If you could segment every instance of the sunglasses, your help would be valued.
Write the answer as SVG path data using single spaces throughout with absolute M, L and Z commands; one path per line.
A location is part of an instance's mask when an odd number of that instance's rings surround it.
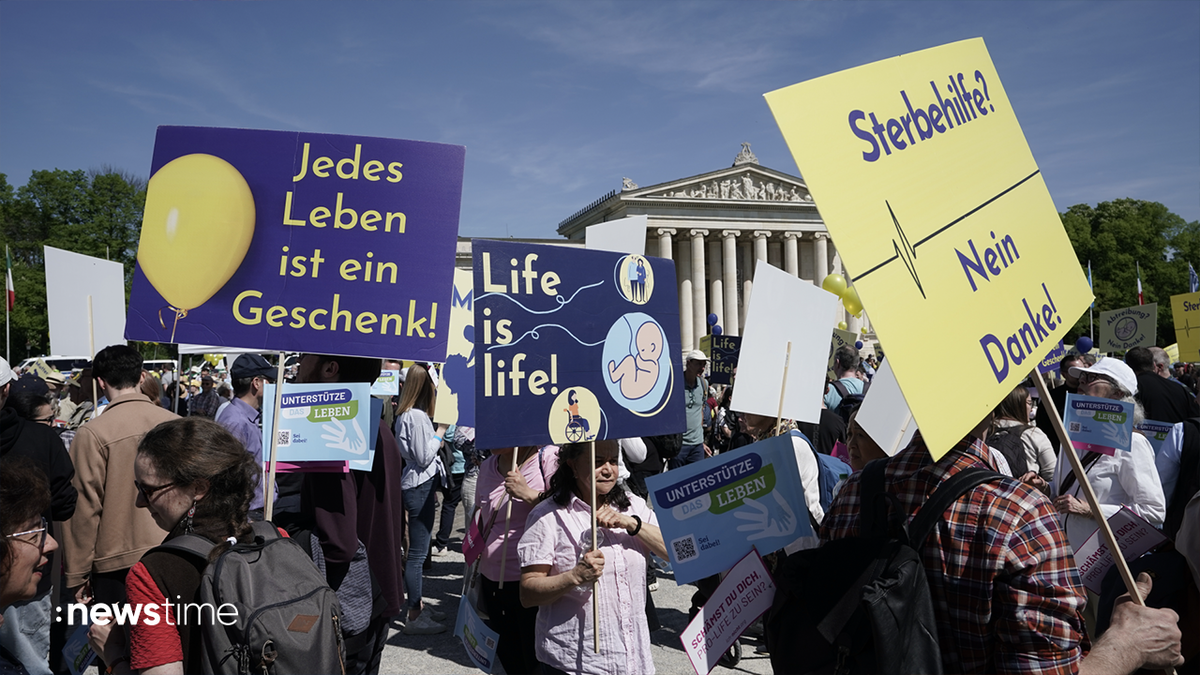
M 175 486 L 176 484 L 172 482 L 158 486 L 146 486 L 135 479 L 134 483 L 140 495 L 148 502 L 150 501 L 155 494 L 167 488 Z
M 1102 382 L 1114 387 L 1117 386 L 1115 381 L 1105 375 L 1085 371 L 1081 373 L 1078 379 L 1081 384 L 1088 384 L 1094 382 Z
M 41 519 L 41 527 L 34 529 L 6 535 L 5 539 L 15 539 L 31 545 L 36 545 L 41 552 L 44 548 L 48 533 L 48 524 L 43 516 Z M 21 538 L 29 535 L 40 535 L 36 544 L 32 541 Z

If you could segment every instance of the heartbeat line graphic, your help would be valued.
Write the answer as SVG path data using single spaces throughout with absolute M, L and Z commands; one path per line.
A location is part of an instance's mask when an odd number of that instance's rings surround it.
M 910 244 L 909 240 L 889 202 L 884 200 L 897 232 L 897 238 L 892 240 L 894 255 L 852 279 L 855 282 L 899 259 L 906 267 L 924 300 L 926 296 L 916 268 L 917 247 L 931 240 L 967 218 L 991 204 L 1039 174 L 1041 170 L 1035 170 L 1030 174 L 996 195 L 928 235 L 914 244 Z

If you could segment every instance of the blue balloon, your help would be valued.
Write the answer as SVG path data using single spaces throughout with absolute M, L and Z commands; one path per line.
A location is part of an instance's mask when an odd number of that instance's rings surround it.
M 1079 353 L 1089 353 L 1093 348 L 1093 342 L 1091 338 L 1087 336 L 1082 336 L 1076 340 L 1075 347 Z
M 856 341 L 855 345 L 857 350 L 858 349 L 862 349 L 863 347 L 863 342 L 861 341 Z
M 718 325 L 714 325 L 712 329 L 712 334 L 716 336 L 720 336 L 723 332 L 722 327 Z
M 708 325 L 713 326 L 718 322 L 718 316 L 714 313 L 710 313 L 707 317 L 707 321 Z

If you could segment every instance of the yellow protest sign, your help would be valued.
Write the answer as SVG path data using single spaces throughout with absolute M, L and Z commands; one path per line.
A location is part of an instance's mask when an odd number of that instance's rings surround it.
M 707 358 L 712 359 L 712 335 L 705 335 L 699 339 L 698 344 L 699 351 L 701 351 Z
M 440 424 L 457 424 L 471 427 L 475 426 L 474 401 L 475 393 L 474 348 L 473 275 L 470 269 L 455 269 L 450 307 L 449 336 L 447 343 L 447 356 L 442 371 L 442 381 L 437 390 L 434 421 Z
M 767 93 L 766 99 L 818 206 L 879 338 L 888 344 L 888 358 L 932 454 L 939 458 L 974 427 L 1036 365 L 1041 355 L 1062 337 L 1091 300 L 1091 294 L 1049 194 L 982 39 L 971 39 L 866 65 Z M 954 362 L 956 395 L 946 396 L 945 367 Z
M 1200 361 L 1200 292 L 1196 292 L 1171 296 L 1171 304 L 1177 341 L 1177 354 L 1174 361 L 1191 362 Z
M 850 331 L 834 328 L 832 334 L 827 367 L 827 376 L 831 379 L 836 379 L 834 371 L 834 359 L 837 349 L 844 346 L 854 348 L 856 337 L 854 333 Z
M 35 375 L 44 380 L 49 376 L 53 374 L 58 374 L 58 371 L 50 367 L 43 359 L 39 358 L 33 364 L 30 369 Z
M 1137 347 L 1152 347 L 1156 344 L 1158 312 L 1156 303 L 1144 304 L 1099 313 L 1097 346 L 1103 351 L 1127 351 Z

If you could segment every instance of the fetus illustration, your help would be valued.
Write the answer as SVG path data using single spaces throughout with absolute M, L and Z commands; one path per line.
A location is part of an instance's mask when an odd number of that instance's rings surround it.
M 619 384 L 621 394 L 628 399 L 638 399 L 650 393 L 658 381 L 660 370 L 659 362 L 664 344 L 664 337 L 658 325 L 652 321 L 645 321 L 634 333 L 629 355 L 625 356 L 619 364 L 614 360 L 609 361 L 607 368 L 610 381 Z

